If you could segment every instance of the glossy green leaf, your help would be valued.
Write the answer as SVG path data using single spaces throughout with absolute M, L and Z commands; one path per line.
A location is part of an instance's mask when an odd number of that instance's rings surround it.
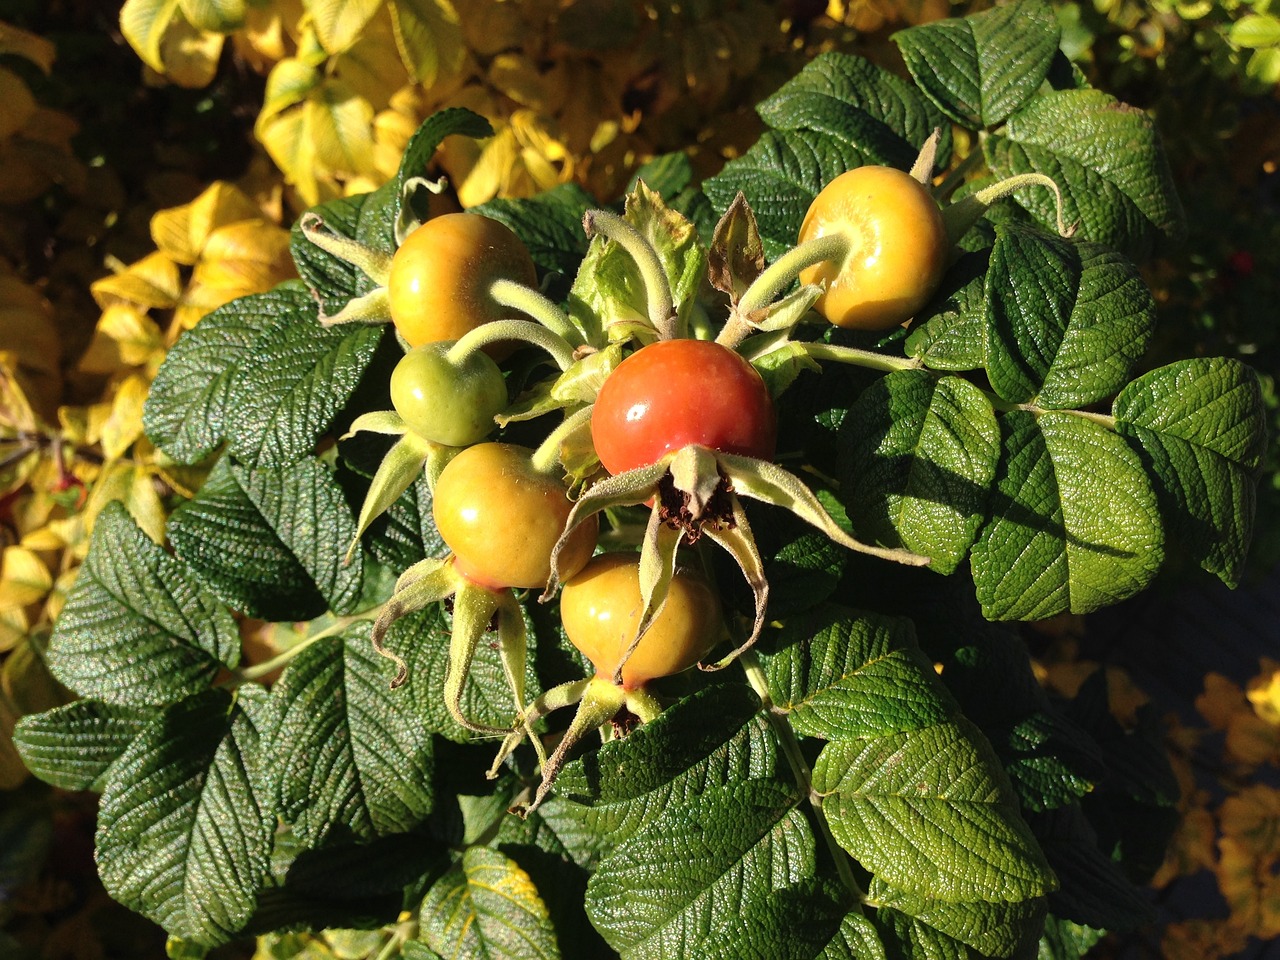
M 557 960 L 561 956 L 556 935 L 547 908 L 528 874 L 514 861 L 497 850 L 473 846 L 465 850 L 459 863 L 432 886 L 423 901 L 419 914 L 419 938 L 438 955 L 449 957 L 483 957 L 488 960 Z
M 984 140 L 984 153 L 993 172 L 1002 177 L 1037 171 L 1052 178 L 1063 192 L 1065 223 L 1079 223 L 1078 237 L 1111 246 L 1140 261 L 1155 249 L 1178 242 L 1185 231 L 1184 215 L 1154 123 L 1146 113 L 1095 89 L 1074 89 L 1049 92 L 1036 97 L 1009 119 L 1004 131 Z M 1046 227 L 1052 229 L 1057 217 L 1055 195 L 1042 187 L 1024 187 L 1014 194 L 1016 201 Z
M 912 956 L 934 956 L 935 952 L 978 960 L 991 957 L 1026 957 L 1039 938 L 1046 912 L 1045 899 L 1039 898 L 1010 902 L 975 901 L 956 903 L 941 901 L 895 889 L 874 879 L 868 890 L 869 898 L 877 904 L 876 921 L 882 929 L 891 930 L 913 947 Z
M 931 558 L 931 567 L 944 574 L 953 572 L 966 557 L 984 517 L 999 455 L 1000 433 L 992 407 L 979 388 L 955 376 L 937 378 L 925 370 L 905 370 L 888 374 L 864 391 L 850 409 L 842 430 L 841 495 L 856 530 L 865 538 L 885 546 L 901 547 Z
M 1197 562 L 1233 587 L 1239 582 L 1251 537 L 1255 504 L 1255 479 L 1266 444 L 1266 430 L 1260 386 L 1255 372 L 1237 361 L 1219 358 L 1200 358 L 1175 363 L 1147 373 L 1127 386 L 1116 399 L 1113 410 L 1119 432 L 1137 443 L 1149 468 L 1164 515 L 1171 521 L 1173 535 L 1190 549 Z
M 971 723 L 960 717 L 916 730 L 833 741 L 825 746 L 814 768 L 813 787 L 822 797 L 822 807 L 835 838 L 859 862 L 887 884 L 920 896 L 951 902 L 982 901 L 1019 901 L 1042 896 L 1055 886 L 1053 875 L 1017 808 L 1013 793 L 989 744 Z
M 212 947 L 238 937 L 253 913 L 257 891 L 267 870 L 276 820 L 270 799 L 263 741 L 270 736 L 271 718 L 266 692 L 253 687 L 242 690 L 234 700 L 226 691 L 210 690 L 168 707 L 128 747 L 113 765 L 101 799 L 96 842 L 96 857 L 104 886 L 114 898 L 163 926 L 172 935 Z
M 1044 408 L 1071 409 L 1087 406 L 1113 395 L 1127 382 L 1131 369 L 1144 352 L 1154 330 L 1155 308 L 1152 296 L 1132 262 L 1100 244 L 1067 241 L 1035 230 L 1015 227 L 1002 230 L 993 249 L 986 284 L 989 320 L 986 368 L 994 391 L 1009 402 L 1032 402 Z
M 352 612 L 360 599 L 363 557 L 357 552 L 350 564 L 344 563 L 345 546 L 356 536 L 351 510 L 329 468 L 315 460 L 301 460 L 287 468 L 247 468 L 225 457 L 215 468 L 195 498 L 182 504 L 171 516 L 168 534 L 178 556 L 190 564 L 200 578 L 232 607 L 260 619 L 283 621 L 311 619 L 328 609 L 344 614 Z
M 969 17 L 944 19 L 899 31 L 893 36 L 913 77 L 930 99 L 953 121 L 973 129 L 993 127 L 1005 119 L 1035 94 L 1046 78 L 1050 64 L 1058 51 L 1061 31 L 1052 9 L 1044 0 L 1023 0 L 982 11 Z
M 574 274 L 587 249 L 588 241 L 582 227 L 582 215 L 596 203 L 579 185 L 573 183 L 558 185 L 531 198 L 519 199 L 498 198 L 475 207 L 470 211 L 495 219 L 511 228 L 527 247 L 534 262 L 541 272 L 558 276 L 563 283 Z
M 111 503 L 98 518 L 88 556 L 56 624 L 47 655 L 49 668 L 58 681 L 82 696 L 95 697 L 113 705 L 148 706 L 172 703 L 209 687 L 220 670 L 237 665 L 240 652 L 240 634 L 229 612 L 212 596 L 196 586 L 198 581 L 185 565 L 167 554 L 138 529 L 122 506 Z
M 986 364 L 988 335 L 985 278 L 990 258 L 990 250 L 965 253 L 950 267 L 939 290 L 933 299 L 917 316 L 917 323 L 904 343 L 907 354 L 919 360 L 927 367 L 934 370 L 959 371 L 982 369 Z
M 372 649 L 367 623 L 338 636 L 317 641 L 291 662 L 272 692 L 281 704 L 282 718 L 274 748 L 281 786 L 281 814 L 307 846 L 315 846 L 331 835 L 369 839 L 412 829 L 433 810 L 431 734 L 422 728 L 416 703 L 407 689 L 389 689 L 396 668 Z
M 45 712 L 23 716 L 14 730 L 14 742 L 27 768 L 43 781 L 66 790 L 100 790 L 111 765 L 147 725 L 155 713 L 154 708 L 122 706 L 91 699 L 83 699 Z
M 976 594 L 988 619 L 1042 619 L 1063 611 L 1089 612 L 1125 599 L 1151 583 L 1163 561 L 1163 529 L 1151 484 L 1138 457 L 1118 434 L 1091 420 L 1065 412 L 1048 412 L 1038 416 L 1015 410 L 1001 417 L 1004 438 L 1001 462 L 993 495 L 991 517 L 973 548 L 971 558 Z

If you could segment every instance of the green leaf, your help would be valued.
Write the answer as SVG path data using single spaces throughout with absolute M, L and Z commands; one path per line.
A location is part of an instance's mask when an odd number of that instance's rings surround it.
M 879 934 L 869 919 L 861 913 L 851 912 L 843 918 L 840 927 L 824 951 L 818 956 L 818 960 L 880 960 L 887 960 L 887 955 Z
M 792 726 L 798 734 L 831 740 L 873 736 L 920 729 L 950 718 L 958 710 L 916 643 L 910 620 L 827 606 L 808 616 L 789 620 L 776 640 L 777 653 L 769 659 L 767 670 L 770 698 L 777 709 L 785 711 Z
M 924 92 L 950 119 L 971 129 L 990 128 L 1000 123 L 1033 96 L 1045 80 L 1054 56 L 1058 53 L 1061 31 L 1052 9 L 1042 0 L 1021 0 L 963 18 L 945 19 L 899 31 L 893 35 L 910 73 Z
M 1064 611 L 1086 613 L 1123 600 L 1149 585 L 1163 561 L 1163 533 L 1154 493 L 1137 456 L 1119 435 L 1089 419 L 1064 412 L 1047 412 L 1038 416 L 1015 410 L 1001 417 L 1005 435 L 990 519 L 973 548 L 971 561 L 977 595 L 988 620 L 1042 619 Z
M 822 750 L 813 772 L 813 787 L 823 798 L 823 810 L 836 840 L 860 863 L 887 884 L 907 892 L 950 902 L 983 901 L 1019 901 L 1042 896 L 1055 886 L 1053 876 L 1027 826 L 1020 818 L 1012 791 L 989 744 L 969 721 L 960 717 L 916 730 L 830 742 Z
M 303 844 L 314 847 L 332 835 L 366 840 L 411 829 L 431 813 L 433 756 L 430 734 L 423 729 L 416 705 L 406 689 L 390 690 L 394 667 L 371 648 L 367 623 L 340 636 L 318 640 L 290 663 L 272 692 L 281 705 L 282 719 L 274 747 L 281 785 L 281 816 L 294 827 Z
M 315 302 L 301 285 L 292 282 L 281 285 L 270 292 L 241 298 L 213 311 L 181 336 L 169 351 L 153 382 L 144 409 L 143 426 L 152 442 L 179 463 L 190 464 L 200 462 L 216 451 L 226 437 L 231 384 L 241 364 L 255 364 L 261 357 L 256 345 L 264 330 L 290 322 L 297 314 L 313 315 Z
M 329 609 L 341 614 L 353 612 L 361 597 L 362 555 L 357 551 L 352 564 L 343 563 L 345 548 L 355 536 L 355 524 L 339 486 L 328 468 L 316 460 L 301 460 L 287 468 L 247 468 L 225 457 L 215 468 L 195 498 L 183 504 L 170 516 L 169 535 L 175 551 L 228 605 L 251 616 L 275 622 L 310 619 Z
M 1180 242 L 1185 231 L 1184 213 L 1154 124 L 1147 114 L 1094 89 L 1071 89 L 1041 94 L 1010 118 L 1004 132 L 992 135 L 983 142 L 989 167 L 1001 178 L 1035 171 L 1053 178 L 1063 193 L 1065 223 L 1080 223 L 1078 237 L 1112 246 L 1136 260 L 1142 260 L 1155 249 Z M 1054 193 L 1041 187 L 1025 187 L 1014 193 L 1015 200 L 1045 226 L 1051 229 L 1058 218 Z
M 985 515 L 988 495 L 999 457 L 1000 433 L 992 407 L 979 388 L 953 375 L 937 378 L 925 370 L 903 370 L 889 374 L 861 393 L 843 423 L 841 450 L 841 493 L 854 527 L 863 537 L 885 546 L 902 547 L 931 558 L 931 568 L 945 574 L 953 572 L 967 555 Z
M 1066 920 L 1051 914 L 1046 918 L 1045 929 L 1040 941 L 1038 957 L 1042 960 L 1082 960 L 1103 937 L 1107 931 L 1092 928 Z
M 419 219 L 426 219 L 426 212 L 406 209 L 406 191 L 410 183 L 417 178 L 426 176 L 438 147 L 446 137 L 453 135 L 482 139 L 493 135 L 493 128 L 487 119 L 465 108 L 454 107 L 439 111 L 426 118 L 411 137 L 403 153 L 395 181 L 392 215 L 387 226 L 402 224 L 414 214 Z
M 303 233 L 300 219 L 291 227 L 290 250 L 301 280 L 309 293 L 309 299 L 318 302 L 320 315 L 335 316 L 354 298 L 369 293 L 376 285 L 356 266 L 324 250 Z M 390 225 L 386 221 L 384 205 L 374 201 L 388 199 L 385 187 L 374 194 L 364 194 L 336 199 L 317 206 L 308 211 L 320 218 L 327 233 L 361 242 L 377 251 L 387 254 L 393 253 L 395 244 Z M 384 213 L 381 217 L 369 218 L 366 209 Z
M 1252 534 L 1256 478 L 1267 442 L 1264 410 L 1257 375 L 1235 360 L 1198 358 L 1161 367 L 1130 383 L 1115 400 L 1113 410 L 1119 433 L 1136 441 L 1148 466 L 1164 515 L 1170 520 L 1174 536 L 1187 546 L 1200 564 L 1232 587 L 1239 583 Z
M 994 391 L 1009 402 L 1036 402 L 1040 407 L 1067 409 L 1086 406 L 1115 394 L 1128 380 L 1131 369 L 1144 352 L 1154 329 L 1156 305 L 1132 262 L 1100 244 L 1072 242 L 1031 229 L 1014 227 L 1001 230 L 993 249 L 986 284 L 989 318 L 986 368 Z
M 935 128 L 943 129 L 942 160 L 949 150 L 949 128 L 941 114 L 914 86 L 860 58 L 838 53 L 821 55 L 756 109 L 770 129 L 741 157 L 727 163 L 720 174 L 705 181 L 704 190 L 716 209 L 725 211 L 741 189 L 756 216 L 767 257 L 775 258 L 792 245 L 807 209 L 820 189 L 845 170 L 866 164 L 886 164 L 909 170 L 920 148 Z
M 234 700 L 225 690 L 210 690 L 166 708 L 126 749 L 113 766 L 101 799 L 95 852 L 103 884 L 112 897 L 163 926 L 170 934 L 212 947 L 238 937 L 253 913 L 257 891 L 266 873 L 276 821 L 273 809 L 262 804 L 267 795 L 261 742 L 269 736 L 270 716 L 266 691 L 253 687 L 242 689 Z
M 47 655 L 50 670 L 57 680 L 78 694 L 122 706 L 154 706 L 173 702 L 208 688 L 220 670 L 238 664 L 241 642 L 235 621 L 223 606 L 197 586 L 186 565 L 172 558 L 137 528 L 123 506 L 113 502 L 99 515 L 87 558 L 57 622 Z
M 528 874 L 512 860 L 497 850 L 476 846 L 466 848 L 458 865 L 434 884 L 424 899 L 419 913 L 420 939 L 440 956 L 459 957 L 483 957 L 487 960 L 555 960 L 561 956 L 554 928 L 546 907 Z
M 1228 33 L 1228 41 L 1235 46 L 1253 49 L 1273 47 L 1280 45 L 1280 18 L 1270 14 L 1250 13 L 1233 22 Z
M 425 473 L 380 517 L 372 523 L 370 532 L 365 538 L 371 552 L 378 561 L 401 571 L 430 556 L 442 556 L 447 550 L 435 526 L 432 514 L 432 499 L 430 485 Z
M 757 780 L 711 787 L 677 805 L 669 805 L 636 834 L 617 846 L 598 867 L 588 883 L 587 910 L 593 924 L 624 958 L 675 958 L 706 955 L 707 950 L 723 942 L 736 917 L 810 877 L 814 869 L 814 838 L 804 817 L 796 808 L 799 798 L 796 786 Z M 765 947 L 749 929 L 743 940 L 732 943 L 736 957 L 759 952 Z
M 918 316 L 918 322 L 905 341 L 906 352 L 931 370 L 963 371 L 985 368 L 986 362 L 987 338 L 987 304 L 985 280 L 990 258 L 990 250 L 965 253 L 950 267 L 938 292 Z
M 111 765 L 146 726 L 155 714 L 154 709 L 115 705 L 92 699 L 82 699 L 55 709 L 21 717 L 14 732 L 14 741 L 24 763 L 33 774 L 45 782 L 65 790 L 101 790 Z
M 1038 940 L 1046 912 L 1045 900 L 1039 898 L 1010 902 L 947 902 L 900 891 L 873 878 L 867 896 L 877 904 L 876 921 L 881 927 L 894 930 L 902 941 L 913 946 L 912 956 L 952 955 L 977 960 L 990 957 L 1027 957 Z

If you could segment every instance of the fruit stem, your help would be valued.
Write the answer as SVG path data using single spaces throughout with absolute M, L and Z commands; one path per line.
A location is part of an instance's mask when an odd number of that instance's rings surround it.
M 744 292 L 736 307 L 736 312 L 745 317 L 767 306 L 775 300 L 793 284 L 802 270 L 825 261 L 839 262 L 847 256 L 850 244 L 849 239 L 841 234 L 827 234 L 807 241 L 789 250 L 763 271 Z
M 1060 189 L 1053 179 L 1042 173 L 1031 172 L 1006 178 L 977 191 L 941 209 L 949 241 L 954 247 L 973 225 L 984 216 L 987 210 L 996 202 L 1020 189 L 1030 186 L 1043 186 L 1052 190 L 1056 200 L 1056 228 L 1059 235 L 1067 239 L 1074 234 L 1079 224 L 1067 225 L 1064 221 L 1064 200 Z
M 848 855 L 833 836 L 823 810 L 821 798 L 812 788 L 812 772 L 804 756 L 794 730 L 786 717 L 786 713 L 775 706 L 769 693 L 768 682 L 756 651 L 748 650 L 738 657 L 749 683 L 761 700 L 767 720 L 773 729 L 798 785 L 809 800 L 818 829 L 834 861 L 839 877 L 856 902 L 865 902 L 865 896 L 852 871 Z
M 299 227 L 304 236 L 327 253 L 355 266 L 379 286 L 385 286 L 389 275 L 392 256 L 349 238 L 328 231 L 322 218 L 313 212 L 307 212 L 299 219 Z
M 583 219 L 584 230 L 590 238 L 598 234 L 617 243 L 630 254 L 639 269 L 646 292 L 649 321 L 662 339 L 672 339 L 679 335 L 678 324 L 670 282 L 655 248 L 636 228 L 622 217 L 604 210 L 588 210 Z
M 573 325 L 566 313 L 550 298 L 520 282 L 500 277 L 491 281 L 487 294 L 500 305 L 526 314 L 548 329 L 570 343 L 580 344 L 584 342 L 582 335 Z
M 565 440 L 575 432 L 589 425 L 593 407 L 588 405 L 567 416 L 539 445 L 530 458 L 531 467 L 537 473 L 550 476 L 555 472 L 555 466 L 561 462 L 560 449 Z
M 335 622 L 311 635 L 266 661 L 235 671 L 231 685 L 237 687 L 247 682 L 254 682 L 284 666 L 316 642 L 341 633 L 355 623 L 371 619 L 369 616 L 361 614 L 339 618 Z
M 873 351 L 837 345 L 818 343 L 803 343 L 803 348 L 806 354 L 816 360 L 824 360 L 843 363 L 886 372 L 921 368 L 922 364 L 917 358 L 895 357 Z
M 496 342 L 518 340 L 544 349 L 552 358 L 561 371 L 567 370 L 574 361 L 574 349 L 563 337 L 542 325 L 529 320 L 506 319 L 484 323 L 463 335 L 446 353 L 447 360 L 456 365 L 461 365 L 469 355 L 485 346 Z
M 651 722 L 659 716 L 663 708 L 661 704 L 655 697 L 642 687 L 626 691 L 625 707 L 639 718 L 642 723 Z

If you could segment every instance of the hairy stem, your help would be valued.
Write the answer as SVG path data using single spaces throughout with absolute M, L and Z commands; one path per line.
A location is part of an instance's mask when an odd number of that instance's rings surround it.
M 574 344 L 582 344 L 582 336 L 573 325 L 568 316 L 556 303 L 542 293 L 516 281 L 504 278 L 497 278 L 491 282 L 488 293 L 500 305 L 522 312 L 565 340 Z
M 540 474 L 550 475 L 560 461 L 560 447 L 566 438 L 589 424 L 593 407 L 589 405 L 569 414 L 539 445 L 530 458 L 533 469 Z
M 534 321 L 509 319 L 484 323 L 462 336 L 447 352 L 448 360 L 459 365 L 467 356 L 489 344 L 505 341 L 519 340 L 541 348 L 549 354 L 562 372 L 574 363 L 574 350 L 571 344 L 558 334 Z
M 849 240 L 841 234 L 830 234 L 807 241 L 788 251 L 762 272 L 752 283 L 743 294 L 737 305 L 737 313 L 746 316 L 769 305 L 788 289 L 804 269 L 825 261 L 839 262 L 848 254 Z
M 254 682 L 286 665 L 312 645 L 321 640 L 340 634 L 355 623 L 371 619 L 368 615 L 358 614 L 339 619 L 329 626 L 305 638 L 293 646 L 264 662 L 235 671 L 229 685 L 236 687 L 248 682 Z
M 648 317 L 651 324 L 662 339 L 672 339 L 678 335 L 677 320 L 670 282 L 655 248 L 637 229 L 622 217 L 604 210 L 590 210 L 584 215 L 583 224 L 588 236 L 601 235 L 617 243 L 631 255 L 639 270 L 646 290 Z
M 803 348 L 812 359 L 844 363 L 885 372 L 922 368 L 922 363 L 916 358 L 895 357 L 868 350 L 836 345 L 817 343 L 805 343 Z

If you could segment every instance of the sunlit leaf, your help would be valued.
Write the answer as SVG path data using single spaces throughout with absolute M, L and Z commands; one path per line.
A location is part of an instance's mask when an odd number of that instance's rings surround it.
M 215 181 L 190 203 L 160 211 L 153 216 L 151 222 L 151 236 L 158 249 L 172 260 L 182 265 L 194 265 L 200 257 L 211 233 L 220 227 L 246 220 L 256 220 L 262 218 L 262 210 L 240 188 L 226 181 Z
M 0 562 L 0 612 L 27 606 L 40 601 L 52 586 L 53 578 L 46 564 L 35 552 L 20 546 L 9 546 L 4 549 L 3 558 Z
M 200 30 L 228 33 L 244 24 L 248 0 L 180 0 L 182 12 L 190 24 Z
M 105 309 L 110 303 L 122 301 L 148 308 L 171 308 L 177 304 L 181 296 L 182 286 L 178 265 L 160 252 L 154 252 L 127 266 L 117 273 L 94 282 L 89 288 L 99 306 Z
M 381 0 L 303 0 L 303 7 L 311 15 L 318 39 L 325 50 L 331 54 L 341 53 L 357 42 L 364 27 L 381 6 Z
M 120 10 L 119 19 L 122 34 L 142 60 L 155 71 L 163 73 L 165 68 L 161 52 L 161 45 L 165 33 L 174 19 L 180 16 L 180 0 L 126 0 Z
M 116 373 L 125 367 L 142 366 L 163 354 L 165 344 L 162 332 L 156 322 L 143 309 L 131 304 L 121 302 L 108 305 L 99 319 L 89 346 L 78 362 L 78 370 L 89 374 L 108 375 Z
M 389 3 L 397 46 L 404 63 L 413 78 L 426 87 L 434 85 L 440 77 L 456 73 L 461 67 L 466 53 L 457 12 L 448 0 L 393 0 Z
M 194 89 L 203 88 L 212 82 L 216 74 L 225 38 L 222 34 L 198 29 L 182 18 L 177 18 L 163 36 L 160 55 L 165 65 L 166 79 L 179 86 Z

